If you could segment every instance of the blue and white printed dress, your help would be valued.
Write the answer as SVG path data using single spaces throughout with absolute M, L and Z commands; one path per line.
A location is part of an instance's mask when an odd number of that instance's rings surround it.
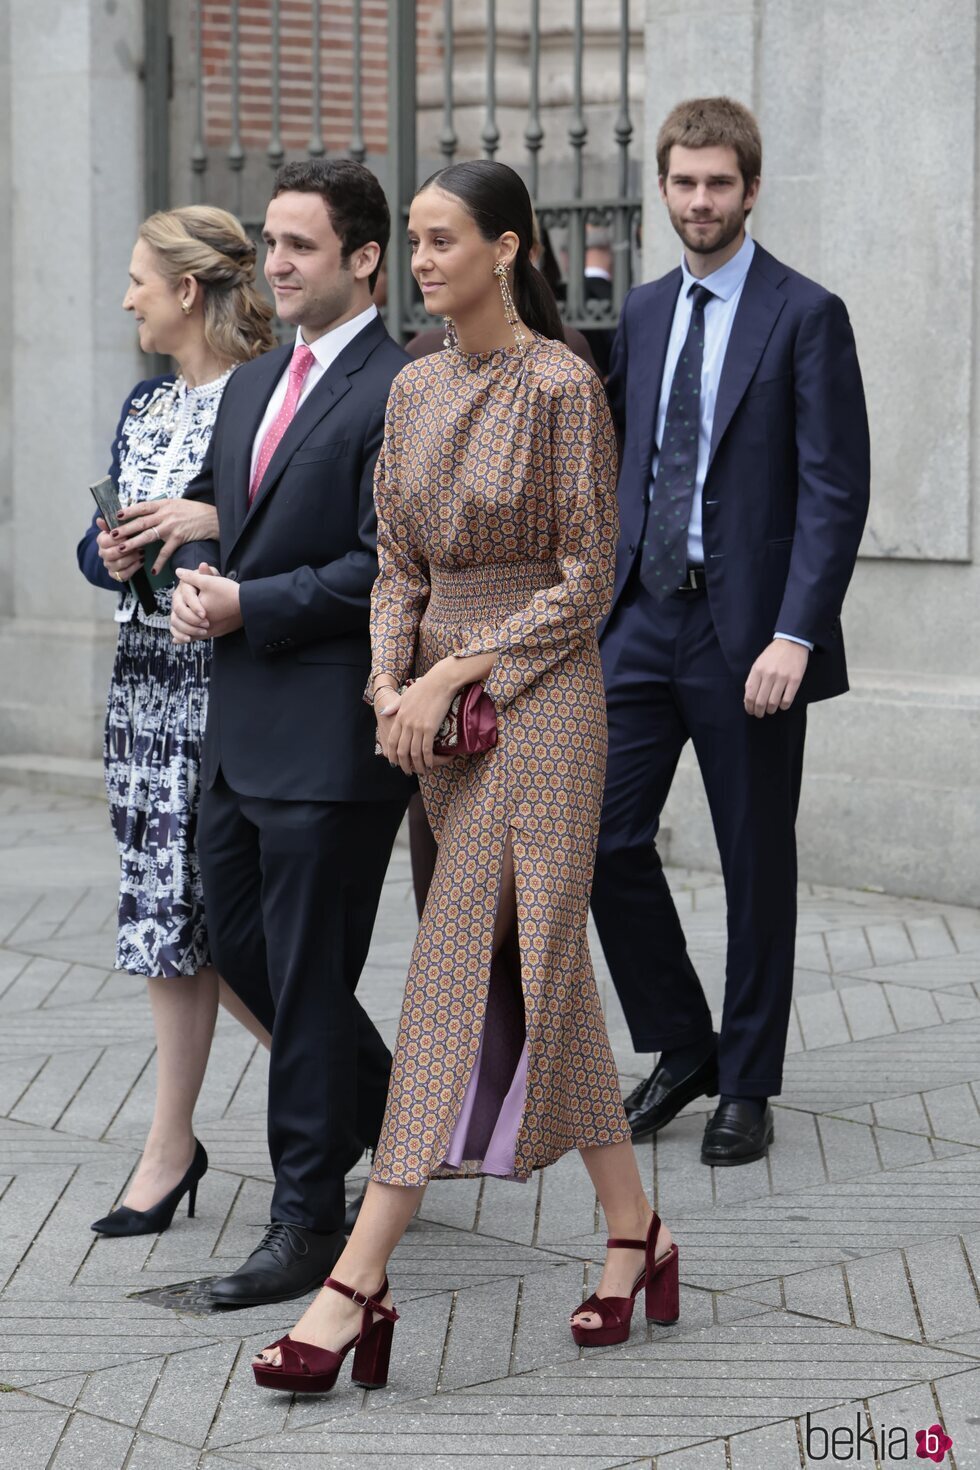
M 130 590 L 123 590 L 116 613 L 120 633 L 109 691 L 104 746 L 105 774 L 112 823 L 121 860 L 116 968 L 148 977 L 190 976 L 210 962 L 196 845 L 200 757 L 206 714 L 212 643 L 174 644 L 169 631 L 170 590 L 155 593 L 160 612 L 147 616 Z M 164 496 L 178 497 L 202 465 L 229 373 L 193 389 L 178 376 L 139 383 L 125 404 L 113 446 L 112 473 L 122 506 Z M 97 555 L 94 524 L 78 547 L 79 564 L 90 581 L 116 589 Z

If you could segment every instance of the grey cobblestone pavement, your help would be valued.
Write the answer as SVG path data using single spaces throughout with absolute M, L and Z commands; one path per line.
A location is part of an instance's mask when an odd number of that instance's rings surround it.
M 343 1379 L 331 1396 L 305 1400 L 253 1390 L 248 1356 L 295 1320 L 294 1306 L 223 1314 L 158 1306 L 145 1292 L 232 1269 L 245 1257 L 267 1217 L 270 1171 L 264 1138 L 264 1060 L 244 1033 L 222 1016 L 198 1117 L 211 1162 L 193 1221 L 181 1214 L 163 1236 L 99 1241 L 88 1226 L 123 1194 L 149 1117 L 153 1084 L 152 1034 L 142 983 L 112 971 L 116 858 L 101 803 L 1 786 L 0 800 L 0 1466 L 36 1470 L 244 1470 L 375 1465 L 410 1470 L 562 1469 L 757 1470 L 840 1463 L 918 1463 L 914 1431 L 942 1423 L 954 1444 L 943 1464 L 970 1470 L 980 1458 L 980 913 L 862 892 L 804 887 L 790 1053 L 770 1160 L 737 1169 L 710 1171 L 697 1158 L 707 1099 L 639 1151 L 647 1180 L 680 1245 L 682 1319 L 669 1330 L 638 1323 L 627 1347 L 580 1352 L 567 1334 L 567 1314 L 595 1280 L 603 1240 L 595 1199 L 574 1155 L 526 1185 L 473 1181 L 434 1184 L 392 1265 L 400 1311 L 389 1389 L 369 1395 Z M 393 1035 L 414 924 L 406 849 L 397 847 L 361 995 L 389 1038 Z M 719 1004 L 724 962 L 724 899 L 719 879 L 709 875 L 674 873 L 695 960 Z M 601 962 L 600 979 L 625 1086 L 648 1069 L 633 1051 Z

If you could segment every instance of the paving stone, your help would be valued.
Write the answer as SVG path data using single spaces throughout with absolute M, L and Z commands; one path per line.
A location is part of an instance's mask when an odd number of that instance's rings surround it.
M 904 1254 L 925 1338 L 933 1341 L 953 1334 L 980 1330 L 980 1306 L 976 1294 L 976 1284 L 960 1241 L 947 1239 L 928 1242 L 909 1248 Z
M 903 922 L 890 922 L 888 923 L 872 923 L 864 926 L 864 932 L 875 966 L 903 962 L 917 957 L 907 930 Z
M 167 1439 L 154 1438 L 144 1433 L 138 1433 L 134 1439 L 130 1458 L 126 1461 L 125 1470 L 196 1470 L 199 1463 L 199 1452 Z
M 0 1069 L 0 1117 L 8 1116 L 43 1068 L 47 1065 L 49 1058 L 45 1052 L 41 1054 L 7 1058 Z
M 448 1329 L 439 1386 L 448 1390 L 507 1375 L 512 1355 L 517 1303 L 520 1283 L 512 1279 L 457 1293 Z
M 726 1442 L 720 1439 L 716 1439 L 658 1456 L 653 1463 L 655 1470 L 728 1470 L 729 1462 L 726 1453 Z M 759 1462 L 755 1461 L 751 1470 L 757 1470 Z
M 43 1005 L 71 967 L 68 963 L 35 956 L 15 955 L 16 960 L 27 961 L 20 965 L 17 976 L 4 990 L 0 999 L 0 1015 L 25 1010 L 30 1010 Z
M 977 978 L 977 962 L 975 954 L 949 954 L 939 958 L 921 958 L 913 961 L 867 969 L 854 970 L 854 974 L 861 978 L 873 979 L 896 985 L 906 985 L 933 990 L 938 989 L 947 990 L 951 985 L 971 983 Z
M 43 1377 L 30 1383 L 30 1397 L 43 1402 L 73 1408 L 91 1376 L 83 1373 L 52 1379 Z
M 826 941 L 832 969 L 836 972 L 849 972 L 858 973 L 873 960 L 873 956 L 863 926 L 854 928 L 830 929 L 826 930 Z
M 128 1429 L 114 1423 L 76 1411 L 72 1413 L 50 1464 L 52 1470 L 91 1470 L 94 1465 L 101 1470 L 122 1470 L 127 1460 L 132 1442 L 132 1434 Z
M 801 1464 L 796 1421 L 790 1420 L 732 1435 L 728 1442 L 729 1452 L 728 1470 L 757 1470 L 763 1466 L 781 1470 L 797 1470 Z M 669 1460 L 662 1462 L 669 1465 Z
M 801 1030 L 805 1049 L 810 1050 L 825 1046 L 831 1046 L 852 1040 L 839 992 L 832 990 L 820 993 L 802 996 L 794 1003 Z
M 938 993 L 912 986 L 888 984 L 882 984 L 880 988 L 883 996 L 894 1018 L 898 1030 L 915 1030 L 940 1023 L 943 1019 L 937 1000 Z
M 0 868 L 0 1120 L 0 1198 L 0 1377 L 22 1391 L 0 1395 L 0 1450 L 16 1445 L 18 1470 L 78 1464 L 132 1470 L 362 1466 L 372 1458 L 409 1470 L 563 1466 L 617 1470 L 799 1470 L 798 1435 L 807 1411 L 844 1425 L 863 1401 L 874 1419 L 919 1419 L 944 1396 L 957 1452 L 975 1430 L 980 1334 L 975 1282 L 980 1269 L 980 1093 L 980 920 L 968 910 L 804 884 L 786 1080 L 769 1160 L 727 1171 L 699 1165 L 700 1137 L 715 1102 L 702 1098 L 636 1152 L 642 1178 L 681 1244 L 682 1319 L 669 1329 L 646 1325 L 638 1308 L 630 1344 L 599 1353 L 573 1344 L 567 1316 L 600 1278 L 606 1228 L 580 1158 L 572 1154 L 522 1187 L 491 1179 L 434 1183 L 391 1265 L 400 1312 L 388 1389 L 370 1395 L 343 1378 L 328 1397 L 262 1394 L 252 1384 L 251 1354 L 290 1328 L 304 1303 L 217 1314 L 192 1294 L 139 1295 L 235 1268 L 256 1242 L 267 1219 L 271 1180 L 265 1126 L 266 1054 L 226 1015 L 220 1017 L 196 1123 L 212 1159 L 193 1222 L 180 1213 L 164 1235 L 105 1242 L 87 1229 L 122 1193 L 145 1136 L 155 1089 L 152 1028 L 142 980 L 113 972 L 115 857 L 102 803 L 23 797 L 0 787 L 7 845 Z M 360 996 L 385 1036 L 393 1038 L 415 926 L 406 846 L 396 847 Z M 718 877 L 673 870 L 671 880 L 713 1011 L 722 1004 L 726 949 L 724 888 Z M 647 1075 L 656 1058 L 637 1057 L 593 932 L 597 982 L 626 1086 Z
M 980 1151 L 970 1150 L 965 1154 L 897 1170 L 868 1179 L 846 1180 L 811 1190 L 698 1212 L 680 1211 L 673 1225 L 683 1244 L 682 1278 L 702 1286 L 725 1289 L 774 1275 L 788 1275 L 820 1265 L 848 1260 L 907 1244 L 930 1241 L 941 1235 L 968 1233 L 980 1217 Z
M 101 1054 L 57 1120 L 56 1126 L 63 1131 L 91 1138 L 101 1138 L 106 1132 L 120 1107 L 151 1061 L 153 1041 L 148 1037 L 140 1042 L 108 1047 Z
M 203 1447 L 223 1393 L 228 1375 L 238 1355 L 238 1343 L 216 1343 L 206 1347 L 170 1354 L 158 1379 L 156 1390 L 143 1418 L 141 1427 L 148 1432 L 178 1440 L 183 1444 L 199 1448 Z
M 956 1376 L 947 1384 L 941 1381 L 935 1382 L 935 1394 L 939 1407 L 937 1418 L 953 1441 L 953 1446 L 957 1467 L 961 1470 L 980 1464 L 980 1370 L 973 1370 Z
M 980 1018 L 934 1026 L 920 1032 L 907 1032 L 790 1056 L 785 1061 L 782 1103 L 823 1113 L 935 1087 L 974 1080 L 980 1048 Z
M 482 1235 L 521 1242 L 530 1245 L 539 1237 L 538 1220 L 542 1195 L 548 1183 L 548 1171 L 540 1171 L 533 1180 L 522 1186 L 506 1181 L 485 1179 L 480 1205 L 479 1230 Z M 461 1181 L 447 1181 L 450 1188 Z
M 68 1419 L 68 1411 L 28 1400 L 24 1395 L 4 1394 L 0 1402 L 0 1464 L 24 1470 L 46 1470 Z
M 139 1423 L 163 1370 L 165 1358 L 161 1356 L 106 1369 L 90 1375 L 78 1400 L 79 1407 L 99 1417 L 112 1420 L 135 1428 Z M 47 1393 L 47 1386 L 34 1387 L 34 1392 Z

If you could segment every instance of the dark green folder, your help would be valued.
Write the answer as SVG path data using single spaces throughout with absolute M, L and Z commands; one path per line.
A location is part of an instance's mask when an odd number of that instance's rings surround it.
M 165 563 L 158 574 L 154 575 L 151 569 L 162 546 L 162 541 L 157 541 L 144 548 L 144 568 L 134 573 L 128 584 L 136 595 L 144 611 L 148 614 L 155 614 L 161 611 L 154 595 L 155 591 L 169 588 L 175 584 L 175 574 L 169 562 Z M 89 487 L 101 515 L 110 529 L 115 528 L 119 520 L 120 503 L 115 485 L 109 475 Z

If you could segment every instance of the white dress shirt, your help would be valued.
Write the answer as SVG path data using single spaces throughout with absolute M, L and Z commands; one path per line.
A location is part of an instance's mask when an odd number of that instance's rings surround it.
M 307 373 L 297 405 L 297 412 L 321 378 L 343 350 L 378 314 L 377 307 L 372 303 L 365 311 L 324 334 L 311 343 L 306 343 L 301 328 L 297 329 L 295 345 L 307 345 L 316 359 Z M 288 386 L 289 366 L 288 362 L 272 394 L 253 441 L 249 482 L 253 482 L 261 446 L 267 431 L 275 419 L 284 401 Z

